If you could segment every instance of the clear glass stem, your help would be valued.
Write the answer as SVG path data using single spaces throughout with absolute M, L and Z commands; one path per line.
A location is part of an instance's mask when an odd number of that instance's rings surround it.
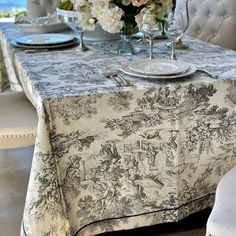
M 173 41 L 171 43 L 171 55 L 170 59 L 173 60 L 177 60 L 175 52 L 176 44 L 176 43 L 177 42 Z
M 142 33 L 142 37 L 136 41 L 139 43 L 144 44 L 148 44 L 149 42 L 148 38 Z
M 153 59 L 153 40 L 152 36 L 149 40 L 150 52 L 150 57 L 148 58 Z
M 89 50 L 84 44 L 83 38 L 84 32 L 85 31 L 79 31 L 79 35 L 80 41 L 79 45 L 76 50 L 81 51 L 85 51 Z
M 76 22 L 73 22 L 73 26 L 72 27 L 74 31 L 78 36 L 79 34 L 79 46 L 74 50 L 83 52 L 89 50 L 89 48 L 84 45 L 84 41 L 83 38 L 84 32 L 81 27 L 78 26 Z
M 113 49 L 112 48 L 112 53 L 117 54 L 125 55 L 130 56 L 135 54 L 135 51 L 132 45 L 131 40 L 131 35 L 127 35 L 121 34 L 121 38 L 118 42 L 117 46 Z
M 131 35 L 121 35 L 121 37 L 127 45 L 129 50 L 130 50 L 131 54 L 134 55 L 134 49 L 131 43 Z

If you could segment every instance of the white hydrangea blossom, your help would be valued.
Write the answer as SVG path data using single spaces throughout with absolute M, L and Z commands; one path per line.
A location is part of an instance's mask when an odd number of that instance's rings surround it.
M 119 33 L 124 26 L 124 22 L 121 17 L 126 13 L 118 6 L 115 0 L 73 0 L 77 11 L 81 13 L 82 17 L 81 18 L 81 24 L 84 29 L 93 29 L 95 23 L 99 23 L 104 30 L 111 33 Z M 148 21 L 149 24 L 153 24 L 156 18 L 162 19 L 167 12 L 171 11 L 172 5 L 172 0 L 123 0 L 119 3 L 127 6 L 131 4 L 136 7 L 140 7 L 138 12 L 135 16 L 135 20 L 139 28 L 143 21 Z M 156 17 L 150 17 L 147 15 L 154 16 Z
M 118 33 L 123 28 L 124 24 L 124 23 L 121 19 L 121 18 L 124 13 L 122 9 L 115 5 L 114 5 L 111 7 L 105 6 L 100 13 L 97 18 L 98 22 L 104 30 L 110 33 Z
M 156 1 L 152 3 L 146 7 L 141 10 L 140 13 L 135 16 L 135 21 L 136 21 L 139 28 L 140 30 L 142 26 L 144 24 L 154 25 L 156 23 L 156 19 L 163 19 L 166 13 L 171 11 L 172 7 L 172 1 L 168 0 L 156 0 Z
M 80 23 L 83 30 L 86 30 L 91 31 L 95 29 L 95 25 L 96 21 L 90 14 L 81 14 L 80 17 Z

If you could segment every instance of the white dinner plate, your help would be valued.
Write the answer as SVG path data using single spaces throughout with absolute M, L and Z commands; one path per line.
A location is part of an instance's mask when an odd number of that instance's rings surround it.
M 74 39 L 73 41 L 65 43 L 58 44 L 52 45 L 48 44 L 50 45 L 30 45 L 18 44 L 18 43 L 14 38 L 12 41 L 11 39 L 11 44 L 15 47 L 17 47 L 25 49 L 53 49 L 67 47 L 74 45 L 78 42 L 77 39 Z
M 25 35 L 15 39 L 15 40 L 18 44 L 31 46 L 48 45 L 53 45 L 66 43 L 70 42 L 74 40 L 74 37 L 69 35 L 63 34 L 35 34 L 31 35 Z
M 188 70 L 189 66 L 189 64 L 183 62 L 171 60 L 162 60 L 158 59 L 156 60 L 147 60 L 135 61 L 131 61 L 129 64 L 129 68 L 132 70 L 141 74 L 148 75 L 174 75 L 182 73 Z
M 69 27 L 65 24 L 60 22 L 54 22 L 56 23 L 51 23 L 43 25 L 39 25 L 33 26 L 32 24 L 28 23 L 19 23 L 15 24 L 19 30 L 25 33 L 30 34 L 42 34 L 51 33 L 62 32 L 68 30 Z
M 184 77 L 191 75 L 196 72 L 197 68 L 195 65 L 189 63 L 183 62 L 187 64 L 189 69 L 186 71 L 182 73 L 174 75 L 147 75 L 136 72 L 130 69 L 129 64 L 131 62 L 125 62 L 121 64 L 121 66 L 120 70 L 124 73 L 128 75 L 145 79 L 159 80 L 161 79 L 163 80 L 176 79 Z

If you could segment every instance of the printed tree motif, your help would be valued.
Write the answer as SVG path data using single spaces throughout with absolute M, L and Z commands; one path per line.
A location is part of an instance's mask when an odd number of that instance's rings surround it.
M 64 192 L 64 195 L 68 193 L 69 192 L 71 193 L 72 197 L 75 197 L 79 195 L 80 191 L 80 190 L 78 187 L 79 183 L 80 185 L 81 180 L 80 165 L 81 157 L 75 155 L 69 157 L 65 164 L 67 168 L 65 168 L 65 173 L 63 173 L 62 182 L 62 188 Z
M 106 123 L 105 128 L 109 128 L 112 130 L 119 129 L 123 132 L 119 135 L 125 137 L 137 132 L 141 127 L 152 127 L 161 124 L 164 120 L 168 120 L 172 123 L 178 119 L 182 120 L 182 119 L 190 114 L 194 114 L 202 110 L 206 109 L 209 105 L 209 97 L 213 95 L 216 91 L 212 85 L 202 85 L 195 88 L 191 83 L 187 88 L 183 88 L 180 86 L 173 88 L 168 87 L 170 86 L 161 87 L 157 89 L 152 88 L 148 90 L 144 93 L 143 97 L 137 99 L 137 106 L 135 109 L 136 111 L 129 114 L 125 116 L 120 119 L 115 119 L 111 120 L 107 119 L 103 121 Z
M 125 116 L 121 119 L 111 119 L 113 120 L 107 119 L 103 120 L 104 123 L 106 123 L 105 128 L 109 128 L 112 130 L 119 129 L 123 132 L 118 136 L 126 137 L 131 136 L 129 135 L 136 133 L 142 126 L 151 127 L 157 125 L 161 123 L 159 115 L 154 113 L 150 114 L 147 114 L 142 111 L 137 111 Z
M 92 142 L 94 142 L 95 138 L 95 136 L 85 136 L 80 133 L 80 131 L 76 131 L 68 134 L 62 133 L 57 134 L 52 134 L 52 135 L 51 139 L 54 145 L 54 147 L 53 147 L 55 155 L 59 157 L 59 158 L 64 156 L 64 154 L 69 153 L 69 149 L 72 147 L 74 147 L 78 149 L 78 151 L 83 151 L 84 148 L 89 148 Z M 55 133 L 55 128 L 53 132 L 54 133 Z
M 32 220 L 37 222 L 45 218 L 45 214 L 49 214 L 52 218 L 52 219 L 56 218 L 60 214 L 61 214 L 63 210 L 61 204 L 62 199 L 61 198 L 60 192 L 58 188 L 59 183 L 56 177 L 57 175 L 57 169 L 56 169 L 54 156 L 49 153 L 37 153 L 37 156 L 42 159 L 42 165 L 44 165 L 44 172 L 40 173 L 36 175 L 34 180 L 38 186 L 37 191 L 39 198 L 32 198 L 30 203 L 26 207 L 27 214 L 30 216 L 29 219 L 31 222 Z
M 152 89 L 148 89 L 144 94 L 143 98 L 139 99 L 137 99 L 137 103 L 140 109 L 150 110 L 153 111 L 158 111 L 160 107 L 161 108 L 165 109 L 174 108 L 178 107 L 180 96 L 179 94 L 180 86 L 178 86 L 175 88 L 171 90 L 170 87 L 166 86 L 167 87 L 161 87 L 157 90 L 153 88 Z
M 216 185 L 217 184 L 211 185 L 209 185 L 208 181 L 208 177 L 211 175 L 214 170 L 214 167 L 210 165 L 208 165 L 206 169 L 202 172 L 200 176 L 198 177 L 193 186 L 189 184 L 187 180 L 186 179 L 182 179 L 181 185 L 181 189 L 183 189 L 183 191 L 180 191 L 180 193 L 179 198 L 180 202 L 184 203 L 193 199 L 195 199 L 202 195 L 202 196 L 206 195 L 210 193 L 214 193 Z
M 235 84 L 236 86 L 235 80 L 231 81 L 230 80 L 231 86 L 228 87 L 227 92 L 228 92 L 225 96 L 225 101 L 227 101 L 230 105 L 235 106 L 236 104 L 236 88 Z
M 222 144 L 228 141 L 234 135 L 236 131 L 235 127 L 236 123 L 236 112 L 232 112 L 232 114 L 228 114 L 228 108 L 220 108 L 216 105 L 214 106 L 208 108 L 210 109 L 202 110 L 200 113 L 201 116 L 196 121 L 197 124 L 193 127 L 186 128 L 186 141 L 184 147 L 185 151 L 193 152 L 193 151 L 198 149 L 198 150 L 201 155 L 205 150 L 208 154 L 211 151 L 213 154 L 213 150 L 212 146 L 215 141 L 222 143 Z
M 209 97 L 212 97 L 216 92 L 216 90 L 212 84 L 208 85 L 203 85 L 197 86 L 197 87 L 192 84 L 190 84 L 187 88 L 185 93 L 180 104 L 180 112 L 179 114 L 180 120 L 190 115 L 194 115 L 205 110 L 206 109 L 210 106 L 209 101 Z
M 60 119 L 62 119 L 65 125 L 68 125 L 73 121 L 79 120 L 81 117 L 89 119 L 90 118 L 94 115 L 97 114 L 96 101 L 97 103 L 97 98 L 94 94 L 94 96 L 87 96 L 81 97 L 74 99 L 68 99 L 68 101 L 62 100 L 62 102 L 58 104 L 58 101 L 51 101 L 50 104 L 50 113 L 52 117 L 53 120 Z M 100 97 L 100 95 L 97 96 Z
M 117 112 L 128 110 L 130 105 L 130 101 L 131 101 L 133 96 L 132 93 L 128 92 L 118 92 L 113 94 L 115 95 L 109 99 L 109 105 L 113 106 L 113 110 Z

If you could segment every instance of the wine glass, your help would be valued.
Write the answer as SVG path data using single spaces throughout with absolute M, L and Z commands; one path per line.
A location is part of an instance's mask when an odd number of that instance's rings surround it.
M 171 21 L 175 21 L 175 24 L 182 28 L 183 34 L 182 32 L 182 36 L 177 39 L 179 40 L 175 42 L 175 45 L 177 49 L 185 49 L 189 48 L 188 44 L 182 41 L 182 37 L 185 33 L 187 30 L 190 22 L 189 15 L 188 4 L 189 6 L 189 0 L 185 0 L 181 5 L 181 6 L 177 4 L 175 11 L 168 14 L 168 18 L 167 21 L 169 25 Z M 167 46 L 170 47 L 172 43 L 168 43 Z
M 190 21 L 189 12 L 189 0 L 186 0 L 183 7 L 175 11 L 175 16 L 176 20 L 178 23 L 183 29 L 183 33 L 184 35 L 189 26 Z M 185 43 L 182 41 L 182 37 L 180 37 L 177 43 L 178 49 L 187 49 L 189 47 L 187 43 Z
M 135 53 L 135 49 L 131 43 L 131 38 L 133 34 L 137 32 L 137 27 L 131 23 L 125 23 L 125 24 L 121 31 L 120 32 L 120 36 L 122 38 L 118 41 L 118 45 L 113 49 L 112 48 L 112 53 L 116 54 L 127 55 L 127 56 L 134 55 Z
M 78 51 L 82 51 L 81 52 L 89 50 L 89 48 L 85 46 L 83 38 L 84 32 L 84 31 L 81 25 L 81 21 L 80 16 L 78 13 L 78 12 L 73 11 L 69 11 L 65 10 L 57 9 L 57 16 L 60 21 L 67 24 L 75 33 L 79 35 L 79 44 L 77 48 L 74 50 Z
M 75 33 L 79 35 L 79 40 L 80 42 L 77 48 L 75 49 L 78 51 L 86 51 L 90 49 L 86 46 L 85 46 L 83 38 L 84 34 L 84 32 L 83 28 L 82 28 L 80 23 L 75 19 L 70 23 L 72 24 L 69 24 L 71 28 L 72 28 Z
M 177 60 L 175 52 L 176 47 L 176 43 L 180 40 L 184 32 L 184 28 L 183 25 L 179 24 L 178 23 L 173 16 L 173 15 L 171 12 L 168 16 L 167 26 L 166 30 L 167 32 L 167 36 L 169 40 L 170 38 L 171 46 L 171 54 L 170 59 L 173 60 Z
M 149 16 L 154 19 L 156 20 L 152 21 L 146 21 L 144 20 L 140 26 L 140 30 L 149 41 L 150 49 L 150 54 L 149 58 L 152 59 L 153 59 L 153 44 L 155 36 L 160 35 L 163 31 L 163 26 L 161 22 L 157 21 L 155 16 Z

